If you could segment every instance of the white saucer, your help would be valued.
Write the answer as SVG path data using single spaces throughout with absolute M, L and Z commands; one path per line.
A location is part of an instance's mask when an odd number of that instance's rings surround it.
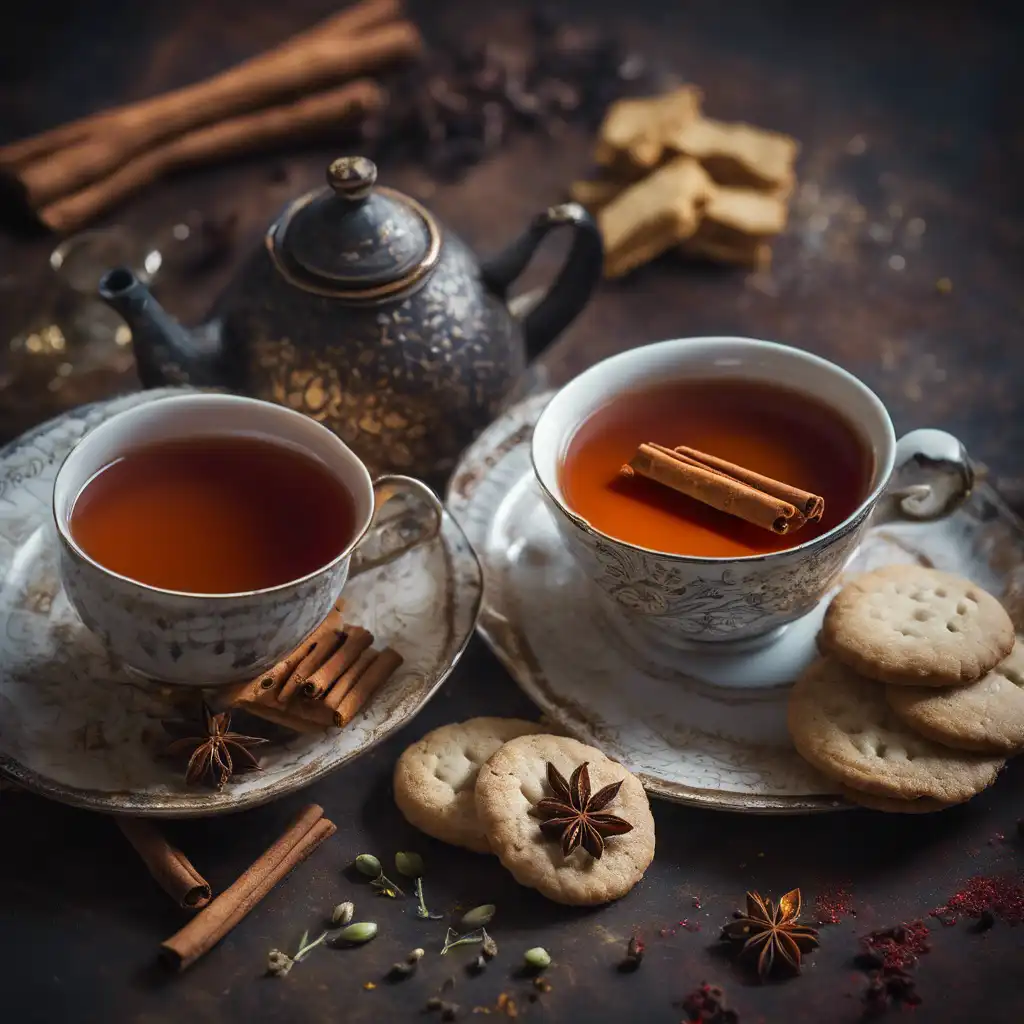
M 354 577 L 344 590 L 348 611 L 375 634 L 378 647 L 391 646 L 404 656 L 404 664 L 347 728 L 291 737 L 261 749 L 262 771 L 233 778 L 223 790 L 185 786 L 181 770 L 156 756 L 169 739 L 163 724 L 180 718 L 181 690 L 148 683 L 111 664 L 102 646 L 82 625 L 62 589 L 57 570 L 58 545 L 50 508 L 54 476 L 66 453 L 90 429 L 117 412 L 174 391 L 162 388 L 80 408 L 42 425 L 0 451 L 0 773 L 25 788 L 63 802 L 102 811 L 164 817 L 192 817 L 232 812 L 273 800 L 305 786 L 364 753 L 407 722 L 422 708 L 450 673 L 472 635 L 480 605 L 482 582 L 479 564 L 460 527 L 446 514 L 438 537 L 389 564 Z
M 591 587 L 562 544 L 533 475 L 528 451 L 532 428 L 550 395 L 545 393 L 511 408 L 467 450 L 453 476 L 447 499 L 448 508 L 464 529 L 484 565 L 485 594 L 479 630 L 525 692 L 568 732 L 599 747 L 640 776 L 650 794 L 682 802 L 757 813 L 793 813 L 832 810 L 846 806 L 833 792 L 833 785 L 804 762 L 792 748 L 784 720 L 789 684 L 815 654 L 815 641 L 826 601 L 808 616 L 762 643 L 660 659 L 634 651 L 593 599 Z M 942 523 L 891 526 L 870 533 L 848 568 L 857 571 L 887 563 L 919 561 L 971 577 L 998 596 L 1024 574 L 1024 530 L 991 490 L 980 487 L 966 507 Z

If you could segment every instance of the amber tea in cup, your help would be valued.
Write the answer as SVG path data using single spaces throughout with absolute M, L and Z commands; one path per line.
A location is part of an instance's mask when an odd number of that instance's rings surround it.
M 597 530 L 619 540 L 656 551 L 696 557 L 729 558 L 763 554 L 794 547 L 821 536 L 850 517 L 870 492 L 874 466 L 871 449 L 853 424 L 808 394 L 763 382 L 721 377 L 664 383 L 620 394 L 588 417 L 572 435 L 560 466 L 559 482 L 568 506 Z M 820 496 L 825 500 L 822 519 L 808 522 L 798 530 L 781 536 L 640 476 L 623 477 L 620 471 L 643 443 L 689 447 Z
M 253 436 L 225 434 L 154 442 L 126 451 L 92 476 L 74 500 L 69 525 L 72 538 L 88 556 L 105 568 L 140 583 L 161 589 L 198 594 L 231 594 L 270 588 L 303 578 L 331 562 L 351 544 L 356 526 L 355 501 L 345 486 L 322 462 L 292 447 Z

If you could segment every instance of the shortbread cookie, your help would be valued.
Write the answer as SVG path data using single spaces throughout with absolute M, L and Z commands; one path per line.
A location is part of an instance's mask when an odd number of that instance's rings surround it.
M 886 700 L 884 687 L 863 677 L 833 659 L 828 658 L 816 660 L 795 683 L 789 699 L 788 725 L 796 750 L 815 767 L 838 782 L 870 794 L 905 800 L 927 797 L 947 804 L 967 800 L 993 782 L 1004 759 L 950 749 L 914 732 L 892 711 Z
M 976 682 L 962 686 L 946 688 L 895 686 L 887 687 L 887 699 L 891 708 L 915 731 L 949 746 L 968 750 L 1010 755 L 1024 750 L 1024 649 L 1018 644 L 1007 658 Z
M 508 742 L 481 768 L 476 787 L 477 813 L 495 853 L 520 884 L 536 889 L 551 900 L 572 905 L 602 904 L 625 895 L 642 877 L 653 858 L 655 847 L 654 824 L 646 794 L 637 778 L 596 749 L 567 737 L 548 735 L 528 735 Z M 581 848 L 564 858 L 559 841 L 544 834 L 534 810 L 540 800 L 555 797 L 547 780 L 548 762 L 568 781 L 579 766 L 587 762 L 592 795 L 608 785 L 622 781 L 617 795 L 601 810 L 631 823 L 632 831 L 606 837 L 603 854 L 598 860 Z
M 848 786 L 840 786 L 841 793 L 849 801 L 863 808 L 888 813 L 900 813 L 915 814 L 934 813 L 957 805 L 925 797 L 907 800 L 885 797 L 855 789 Z
M 898 685 L 948 686 L 977 681 L 1011 653 L 1016 638 L 1010 618 L 996 599 L 977 585 L 960 577 L 915 565 L 892 565 L 856 577 L 842 588 L 826 612 L 822 632 L 823 645 L 836 658 L 870 678 Z
M 544 731 L 541 725 L 518 719 L 483 717 L 443 726 L 434 730 L 404 751 L 397 762 L 394 774 L 394 795 L 396 803 L 405 818 L 418 829 L 445 842 L 483 853 L 491 852 L 488 840 L 477 818 L 474 797 L 474 788 L 479 769 L 505 742 L 519 736 Z

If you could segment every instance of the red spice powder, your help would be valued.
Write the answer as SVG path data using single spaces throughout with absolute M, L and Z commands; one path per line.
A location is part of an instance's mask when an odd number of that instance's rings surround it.
M 930 951 L 929 929 L 921 919 L 890 928 L 873 931 L 861 939 L 865 952 L 873 955 L 880 963 L 881 968 L 891 970 L 902 969 L 912 966 L 921 955 Z
M 848 915 L 857 916 L 853 906 L 852 894 L 847 888 L 838 887 L 824 891 L 815 898 L 815 916 L 817 924 L 838 924 L 843 917 Z
M 950 897 L 946 904 L 930 911 L 930 915 L 940 920 L 942 924 L 949 926 L 956 924 L 960 916 L 979 918 L 985 910 L 1013 925 L 1024 921 L 1024 883 L 1016 879 L 974 876 L 963 889 Z

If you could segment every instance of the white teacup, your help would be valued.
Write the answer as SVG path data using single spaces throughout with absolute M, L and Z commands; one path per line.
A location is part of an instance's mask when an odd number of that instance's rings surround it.
M 390 560 L 437 535 L 442 506 L 427 485 L 407 477 L 391 476 L 372 481 L 364 464 L 339 438 L 314 420 L 286 408 L 258 400 L 219 394 L 185 394 L 155 400 L 119 413 L 92 430 L 73 448 L 56 474 L 52 508 L 60 542 L 60 568 L 63 586 L 85 625 L 103 641 L 116 659 L 143 675 L 163 682 L 193 686 L 213 686 L 252 678 L 295 648 L 328 614 L 351 574 Z M 332 560 L 305 577 L 273 587 L 236 594 L 202 594 L 171 591 L 143 584 L 107 569 L 85 553 L 72 536 L 70 522 L 74 502 L 90 479 L 101 469 L 133 449 L 155 442 L 240 433 L 293 447 L 318 460 L 344 485 L 355 503 L 353 540 Z M 416 513 L 382 525 L 378 513 L 397 494 L 413 495 L 417 502 Z
M 788 346 L 745 338 L 713 337 L 666 341 L 627 351 L 591 367 L 558 392 L 540 416 L 531 442 L 535 474 L 555 513 L 558 528 L 574 557 L 593 581 L 605 609 L 642 647 L 692 648 L 694 642 L 721 643 L 763 637 L 811 612 L 827 593 L 854 552 L 871 518 L 933 519 L 949 513 L 970 493 L 974 477 L 962 445 L 953 436 L 937 430 L 917 430 L 896 441 L 891 419 L 879 398 L 857 378 L 827 360 Z M 850 516 L 827 533 L 786 550 L 742 557 L 720 558 L 685 556 L 648 549 L 601 533 L 571 508 L 559 483 L 559 469 L 574 433 L 586 419 L 616 396 L 652 385 L 687 379 L 734 378 L 777 385 L 806 394 L 831 407 L 857 426 L 874 455 L 875 472 L 864 500 Z

